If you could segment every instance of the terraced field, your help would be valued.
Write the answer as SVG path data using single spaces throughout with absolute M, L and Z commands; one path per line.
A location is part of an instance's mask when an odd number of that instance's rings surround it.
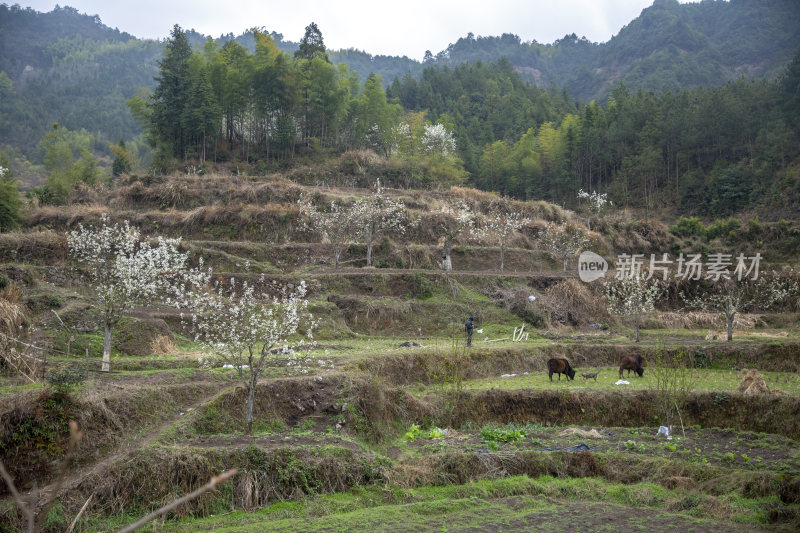
M 380 268 L 359 267 L 363 250 L 354 244 L 345 253 L 345 268 L 332 270 L 324 243 L 287 241 L 286 236 L 300 237 L 285 209 L 240 227 L 217 211 L 217 220 L 201 218 L 212 210 L 187 199 L 184 208 L 157 209 L 146 202 L 124 204 L 118 195 L 116 216 L 134 219 L 148 230 L 187 235 L 186 248 L 208 259 L 219 277 L 309 282 L 311 309 L 320 320 L 319 333 L 298 355 L 275 354 L 257 388 L 253 434 L 243 432 L 245 393 L 236 371 L 186 338 L 179 312 L 164 306 L 139 307 L 124 320 L 114 346 L 113 373 L 96 373 L 67 393 L 9 377 L 0 378 L 0 457 L 21 490 L 56 502 L 40 524 L 44 531 L 64 531 L 88 502 L 73 531 L 113 531 L 193 490 L 227 469 L 238 468 L 237 476 L 147 526 L 166 531 L 364 531 L 604 531 L 711 531 L 796 530 L 800 523 L 800 341 L 795 314 L 766 315 L 754 320 L 759 326 L 730 343 L 706 339 L 710 327 L 645 329 L 642 343 L 629 340 L 630 330 L 604 315 L 565 325 L 549 323 L 548 289 L 573 276 L 558 272 L 558 261 L 532 249 L 528 236 L 521 234 L 506 258 L 506 271 L 497 271 L 495 248 L 477 243 L 454 248 L 455 271 L 447 274 L 432 267 L 439 245 L 430 235 L 388 242 L 375 253 Z M 38 333 L 30 342 L 49 347 L 48 365 L 55 369 L 97 360 L 102 342 L 80 273 L 67 260 L 63 230 L 96 219 L 100 206 L 64 213 L 35 212 L 26 233 L 0 235 L 1 271 L 27 298 Z M 680 355 L 690 391 L 668 438 L 656 432 L 664 422 L 655 361 L 662 355 Z M 0 532 L 22 529 L 23 518 L 4 487 L 0 504 Z M 547 379 L 546 361 L 555 356 L 568 358 L 577 372 L 575 381 Z M 639 353 L 646 361 L 644 377 L 618 377 L 619 356 Z M 69 420 L 76 420 L 84 433 L 63 476 L 58 473 L 67 448 Z M 145 324 L 166 324 L 170 341 L 155 351 Z M 463 319 L 474 314 L 480 330 L 471 349 L 464 348 Z M 739 390 L 746 369 L 756 369 L 764 382 L 756 392 Z M 280 190 L 269 201 L 288 200 L 293 192 Z M 600 372 L 596 381 L 581 378 L 581 372 Z M 524 323 L 527 336 L 511 341 Z

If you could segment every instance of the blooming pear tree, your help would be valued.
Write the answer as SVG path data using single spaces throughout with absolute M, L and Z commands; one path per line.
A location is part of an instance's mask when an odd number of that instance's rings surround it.
M 401 202 L 393 200 L 384 194 L 378 181 L 374 194 L 356 201 L 352 209 L 353 224 L 358 227 L 358 230 L 367 246 L 367 253 L 366 262 L 367 266 L 372 265 L 372 253 L 375 241 L 382 235 L 391 232 L 403 234 L 406 228 L 405 205 Z
M 185 293 L 177 303 L 180 308 L 189 310 L 189 315 L 182 315 L 188 323 L 194 340 L 202 345 L 205 350 L 216 354 L 235 368 L 246 390 L 245 423 L 247 433 L 252 432 L 255 393 L 258 381 L 271 357 L 278 355 L 292 356 L 304 341 L 311 338 L 313 329 L 312 316 L 308 310 L 307 289 L 304 280 L 296 285 L 280 285 L 275 281 L 266 289 L 260 290 L 245 281 L 240 284 L 233 277 L 228 280 L 217 280 L 203 289 Z M 259 285 L 266 285 L 262 274 Z
M 439 155 L 446 158 L 453 156 L 456 152 L 456 142 L 451 132 L 442 124 L 437 123 L 435 124 L 425 124 L 421 140 L 423 150 L 428 154 L 433 155 Z
M 643 319 L 655 309 L 655 304 L 664 292 L 656 280 L 647 280 L 637 277 L 626 277 L 622 279 L 610 281 L 605 287 L 605 295 L 609 312 L 633 324 L 636 342 L 640 342 L 640 328 Z
M 443 258 L 440 265 L 442 269 L 448 271 L 452 270 L 451 252 L 453 243 L 462 240 L 476 237 L 475 226 L 476 215 L 468 205 L 462 201 L 444 203 L 438 211 L 433 214 L 436 218 L 435 227 L 439 236 L 443 241 Z
M 548 222 L 540 234 L 540 241 L 542 246 L 548 251 L 563 260 L 563 271 L 566 272 L 569 257 L 578 253 L 587 245 L 588 240 L 583 230 L 574 223 L 568 223 L 564 225 L 560 225 Z
M 166 299 L 180 292 L 187 281 L 187 276 L 192 271 L 188 263 L 188 253 L 179 251 L 180 239 L 157 238 L 155 245 L 142 237 L 138 230 L 125 221 L 120 224 L 111 223 L 107 215 L 103 215 L 99 227 L 86 227 L 82 225 L 67 234 L 69 253 L 87 272 L 101 314 L 104 331 L 104 338 L 102 371 L 110 371 L 110 355 L 113 328 L 117 325 L 124 313 L 134 306 Z
M 504 257 L 506 248 L 513 234 L 529 223 L 530 219 L 524 217 L 522 213 L 511 210 L 506 202 L 502 205 L 495 205 L 486 218 L 484 231 L 493 241 L 497 243 L 500 249 L 500 270 L 504 271 Z
M 737 314 L 757 309 L 766 310 L 777 303 L 798 294 L 798 286 L 796 282 L 773 275 L 761 276 L 756 281 L 728 279 L 722 278 L 711 286 L 710 290 L 700 295 L 688 296 L 684 290 L 679 294 L 689 308 L 720 313 L 725 316 L 727 328 L 727 342 L 732 341 L 734 321 Z
M 329 242 L 331 246 L 334 264 L 334 268 L 338 268 L 340 255 L 348 245 L 355 242 L 360 228 L 355 217 L 354 209 L 335 201 L 331 202 L 328 210 L 324 211 L 319 209 L 307 198 L 301 198 L 298 202 L 300 213 L 307 228 L 322 235 L 324 242 Z
M 578 200 L 587 200 L 587 207 L 590 213 L 587 219 L 587 228 L 591 231 L 591 217 L 593 214 L 596 218 L 604 209 L 613 205 L 611 201 L 607 197 L 607 193 L 600 194 L 595 191 L 589 193 L 580 189 L 577 195 Z

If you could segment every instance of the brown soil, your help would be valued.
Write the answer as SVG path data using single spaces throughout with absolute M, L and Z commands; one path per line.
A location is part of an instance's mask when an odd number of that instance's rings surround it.
M 223 448 L 227 450 L 240 449 L 245 449 L 251 446 L 255 446 L 266 450 L 289 447 L 295 448 L 321 446 L 335 446 L 347 448 L 355 452 L 364 453 L 364 448 L 354 441 L 338 437 L 315 433 L 311 434 L 277 433 L 267 435 L 203 436 L 181 442 L 181 445 L 203 448 Z

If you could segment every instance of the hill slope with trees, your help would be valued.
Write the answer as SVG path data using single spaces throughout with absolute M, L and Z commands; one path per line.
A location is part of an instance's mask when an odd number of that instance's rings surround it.
M 734 2 L 706 1 L 695 4 L 680 4 L 674 0 L 659 0 L 606 43 L 591 43 L 572 34 L 551 44 L 524 43 L 516 35 L 474 37 L 471 33 L 435 55 L 430 53 L 422 63 L 405 57 L 375 56 L 356 49 L 328 51 L 333 64 L 346 63 L 363 83 L 371 73 L 380 75 L 385 85 L 407 75 L 419 79 L 425 66 L 455 66 L 461 63 L 494 62 L 505 56 L 525 80 L 542 87 L 566 88 L 570 95 L 582 102 L 604 97 L 621 81 L 634 92 L 640 89 L 660 91 L 721 84 L 742 75 L 751 76 L 776 75 L 800 47 L 800 5 L 789 0 L 760 1 L 742 0 Z M 0 90 L 3 96 L 0 111 L 0 144 L 18 147 L 30 156 L 31 148 L 55 121 L 72 130 L 86 129 L 112 141 L 133 137 L 139 131 L 122 103 L 140 87 L 154 88 L 162 43 L 140 39 L 104 26 L 98 16 L 84 15 L 69 7 L 59 7 L 48 13 L 2 4 L 0 8 Z M 241 35 L 225 34 L 216 39 L 222 44 L 233 40 L 253 51 L 256 45 L 253 31 Z M 293 54 L 299 44 L 283 40 L 280 34 L 263 29 L 259 31 L 270 34 L 279 49 Z M 187 36 L 194 47 L 202 46 L 209 38 L 191 30 Z

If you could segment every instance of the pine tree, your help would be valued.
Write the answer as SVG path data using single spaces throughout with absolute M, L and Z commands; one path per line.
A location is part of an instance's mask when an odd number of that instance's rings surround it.
M 168 157 L 175 157 L 184 158 L 187 144 L 182 118 L 184 106 L 188 99 L 190 88 L 189 63 L 191 55 L 191 50 L 188 39 L 184 31 L 176 24 L 173 28 L 170 39 L 166 42 L 164 50 L 165 54 L 159 65 L 159 76 L 155 78 L 157 85 L 151 99 L 152 111 L 151 119 L 156 145 L 162 154 Z

